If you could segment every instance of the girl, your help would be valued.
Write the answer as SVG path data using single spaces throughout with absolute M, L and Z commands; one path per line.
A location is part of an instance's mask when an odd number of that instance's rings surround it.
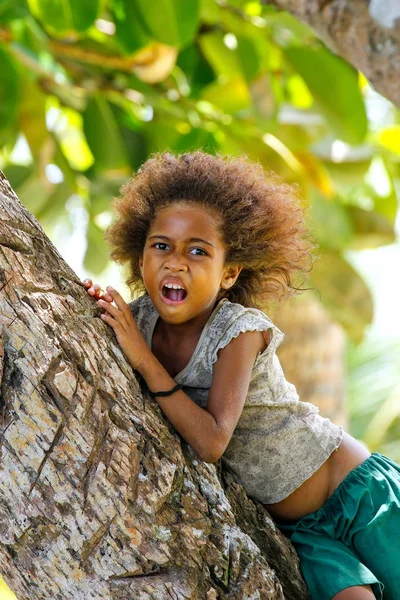
M 304 222 L 304 216 L 292 187 L 279 182 L 275 176 L 266 176 L 261 167 L 242 159 L 226 159 L 198 152 L 176 156 L 165 154 L 149 159 L 123 190 L 124 196 L 116 202 L 117 220 L 106 233 L 116 261 L 130 263 L 128 284 L 134 292 L 145 292 L 129 306 L 111 286 L 102 294 L 99 286 L 86 279 L 85 287 L 105 311 L 101 318 L 113 328 L 119 343 L 134 369 L 142 375 L 151 393 L 177 431 L 205 462 L 216 462 L 220 457 L 252 497 L 265 505 L 283 531 L 289 535 L 300 557 L 302 571 L 314 600 L 370 600 L 374 598 L 393 600 L 400 598 L 400 469 L 386 457 L 370 453 L 340 428 L 321 416 L 313 405 L 300 401 L 293 386 L 286 382 L 275 351 L 284 336 L 258 307 L 295 290 L 295 275 L 310 270 L 312 248 Z

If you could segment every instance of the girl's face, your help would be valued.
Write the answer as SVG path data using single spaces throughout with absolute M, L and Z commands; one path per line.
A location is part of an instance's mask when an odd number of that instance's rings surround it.
M 212 311 L 221 288 L 227 289 L 234 284 L 241 270 L 241 266 L 229 266 L 225 264 L 226 251 L 219 229 L 218 216 L 211 211 L 197 204 L 180 201 L 161 209 L 157 212 L 148 234 L 143 254 L 139 264 L 145 287 L 160 317 L 166 322 L 173 324 L 183 323 L 197 317 L 207 317 Z

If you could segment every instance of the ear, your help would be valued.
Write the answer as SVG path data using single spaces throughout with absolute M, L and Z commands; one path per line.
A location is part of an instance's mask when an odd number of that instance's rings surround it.
M 220 285 L 224 289 L 229 289 L 235 284 L 238 277 L 242 269 L 242 265 L 227 265 L 224 270 Z
M 138 263 L 139 268 L 142 278 L 143 276 L 143 256 L 142 254 L 139 258 Z

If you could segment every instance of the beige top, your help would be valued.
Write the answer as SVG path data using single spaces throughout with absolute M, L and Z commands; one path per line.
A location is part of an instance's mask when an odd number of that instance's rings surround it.
M 342 429 L 318 414 L 318 408 L 309 403 L 300 401 L 294 386 L 287 382 L 275 352 L 284 337 L 262 310 L 247 308 L 224 299 L 218 303 L 203 330 L 195 350 L 188 364 L 174 379 L 183 386 L 185 393 L 202 408 L 206 407 L 213 374 L 213 364 L 217 361 L 217 352 L 241 333 L 248 331 L 270 332 L 270 342 L 266 350 L 258 355 L 254 364 L 248 392 L 243 411 L 229 444 L 222 458 L 223 463 L 232 471 L 235 477 L 244 487 L 249 495 L 263 503 L 270 504 L 282 501 L 314 473 L 340 445 L 342 437 Z M 150 348 L 158 314 L 147 294 L 130 304 L 136 323 Z

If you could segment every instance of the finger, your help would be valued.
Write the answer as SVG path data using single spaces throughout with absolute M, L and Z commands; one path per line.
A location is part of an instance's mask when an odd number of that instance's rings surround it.
M 104 300 L 109 303 L 113 302 L 113 298 L 112 297 L 108 292 L 103 292 L 105 291 L 101 290 L 101 294 L 100 294 L 99 298 Z
M 117 306 L 115 306 L 110 302 L 105 301 L 101 299 L 99 299 L 98 304 L 118 322 L 122 325 L 126 325 L 126 321 L 125 318 L 123 314 Z
M 116 290 L 111 286 L 107 286 L 106 290 L 111 295 L 112 299 L 118 308 L 124 315 L 126 317 L 132 316 L 131 315 L 131 311 L 129 307 L 117 290 Z
M 99 297 L 101 292 L 101 288 L 99 284 L 94 283 L 91 286 L 87 291 L 89 295 L 93 296 L 96 298 L 98 298 Z
M 84 287 L 89 288 L 92 286 L 92 280 L 90 278 L 86 278 L 83 282 Z
M 119 329 L 120 331 L 120 323 L 116 320 L 108 313 L 104 313 L 100 315 L 102 319 L 116 331 L 116 329 Z
M 100 285 L 96 284 L 94 284 L 91 289 L 95 291 L 90 295 L 93 295 L 95 299 L 103 299 L 107 302 L 111 302 L 113 301 L 112 296 L 103 290 L 101 289 Z

